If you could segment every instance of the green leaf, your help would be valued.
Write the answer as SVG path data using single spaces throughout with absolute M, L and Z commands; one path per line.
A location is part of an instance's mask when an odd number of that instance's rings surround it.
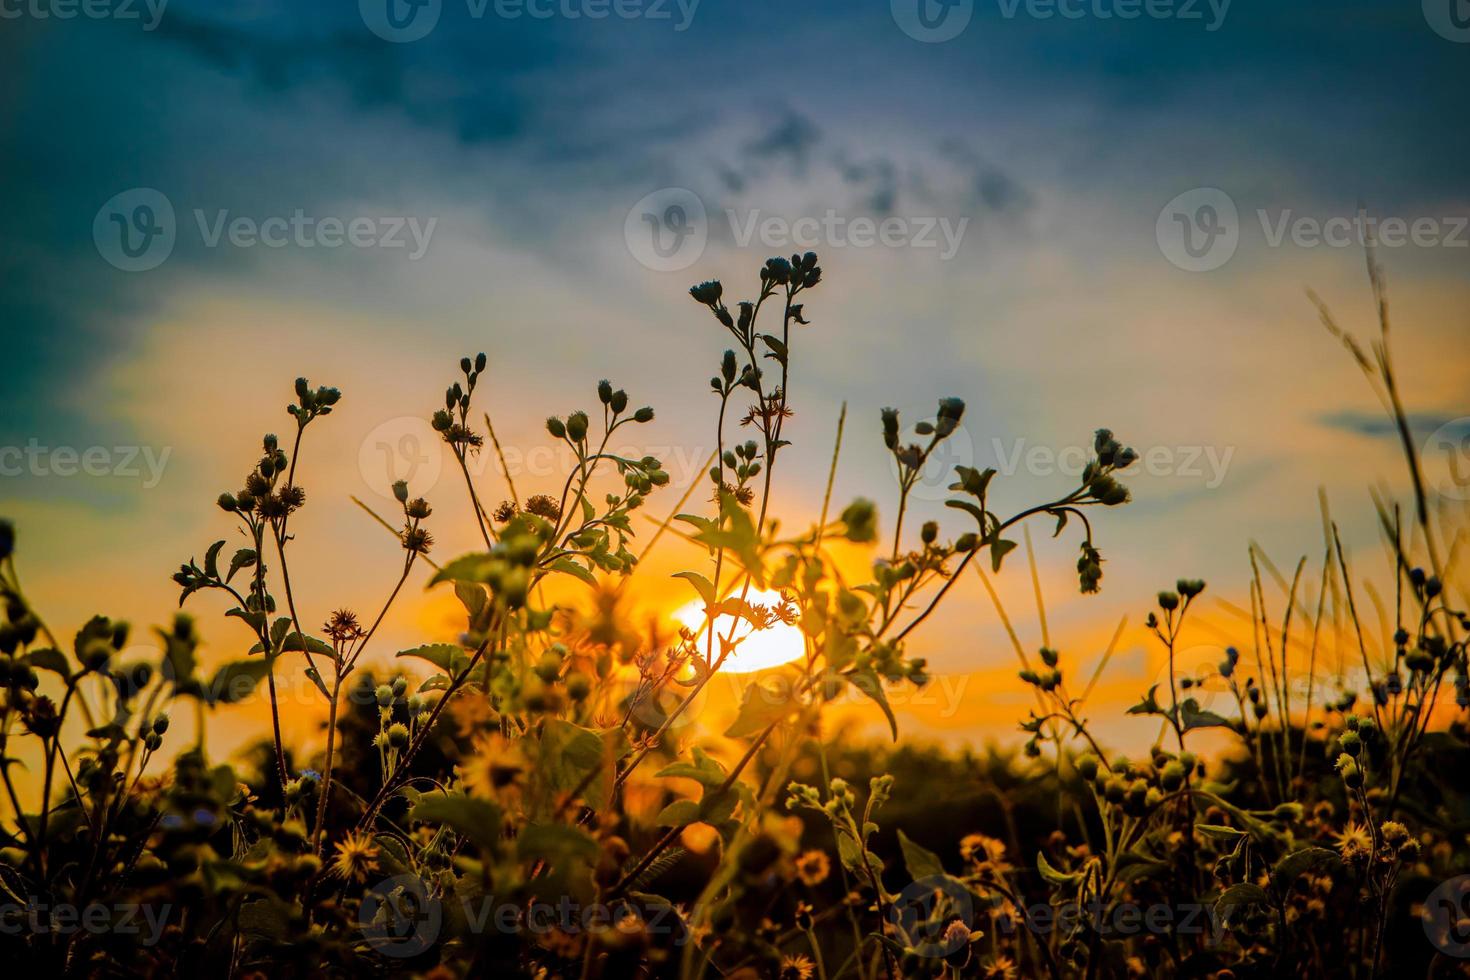
M 898 829 L 898 837 L 906 868 L 911 878 L 916 881 L 922 878 L 945 874 L 944 869 L 937 855 L 911 840 L 902 829 Z
M 620 728 L 600 732 L 558 719 L 551 719 L 544 724 L 540 741 L 539 771 L 555 791 L 570 793 L 583 786 L 580 797 L 595 807 L 603 804 L 610 796 L 614 776 L 613 769 L 620 750 L 623 736 Z M 589 782 L 583 783 L 595 771 Z
M 425 645 L 396 653 L 396 658 L 411 657 L 424 660 L 432 664 L 445 674 L 453 676 L 461 670 L 468 659 L 462 648 L 454 644 L 441 643 Z
M 270 661 L 264 657 L 227 663 L 217 670 L 208 682 L 203 692 L 204 700 L 210 704 L 227 704 L 239 702 L 250 695 L 270 670 Z
M 1208 838 L 1230 842 L 1236 841 L 1240 838 L 1248 836 L 1246 832 L 1230 827 L 1222 825 L 1204 824 L 1196 824 L 1195 829 L 1202 835 Z
M 1037 863 L 1038 869 L 1044 880 L 1050 884 L 1057 887 L 1075 886 L 1082 879 L 1082 875 L 1076 872 L 1066 873 L 1059 871 L 1050 864 L 1043 853 L 1038 850 L 1037 857 Z
M 895 715 L 888 700 L 881 679 L 872 668 L 864 668 L 845 675 L 852 685 L 876 703 L 882 710 L 890 726 L 892 738 L 896 743 L 898 737 L 898 727 Z
M 563 556 L 555 560 L 547 567 L 552 571 L 558 571 L 570 575 L 595 588 L 597 584 L 597 579 L 590 570 L 578 562 L 568 557 Z
M 49 647 L 32 650 L 25 659 L 26 663 L 35 668 L 54 672 L 65 678 L 70 676 L 69 666 L 65 657 L 57 650 Z
M 686 579 L 696 591 L 707 606 L 714 606 L 716 601 L 715 586 L 706 577 L 695 571 L 680 571 L 671 577 Z
M 257 563 L 258 557 L 254 549 L 243 548 L 236 551 L 231 561 L 225 581 L 229 582 L 237 572 L 244 568 L 252 567 Z
M 658 814 L 656 825 L 662 827 L 683 827 L 700 820 L 700 804 L 696 801 L 688 799 L 680 799 L 669 804 Z
M 207 576 L 212 579 L 218 579 L 218 556 L 226 541 L 220 540 L 210 546 L 206 553 L 205 560 L 204 569 Z
M 1158 685 L 1153 685 L 1140 703 L 1127 709 L 1126 714 L 1131 715 L 1154 714 L 1165 714 L 1155 698 Z
M 1200 709 L 1197 700 L 1190 698 L 1180 703 L 1180 714 L 1183 731 L 1187 731 L 1198 728 L 1213 727 L 1230 727 L 1230 722 L 1225 718 L 1212 712 Z
M 694 762 L 677 761 L 654 774 L 656 778 L 688 778 L 696 781 L 707 788 L 719 787 L 727 777 L 727 772 L 724 766 L 696 745 L 693 749 Z
M 1337 852 L 1323 847 L 1308 846 L 1289 853 L 1280 859 L 1273 868 L 1271 874 L 1272 882 L 1279 888 L 1287 888 L 1302 874 L 1328 868 L 1337 869 L 1344 863 Z
M 724 733 L 727 738 L 743 738 L 758 735 L 767 728 L 794 713 L 801 706 L 795 697 L 794 687 L 789 681 L 778 685 L 766 680 L 758 680 L 749 684 L 745 690 L 741 706 L 734 722 Z
M 1017 547 L 1016 543 L 996 537 L 992 541 L 990 549 L 993 573 L 999 573 L 1004 556 Z
M 489 553 L 479 552 L 464 555 L 454 559 L 443 566 L 430 580 L 429 587 L 447 581 L 477 583 L 484 583 L 487 579 L 486 574 L 490 566 L 496 559 Z
M 501 811 L 495 804 L 485 800 L 455 793 L 426 795 L 419 800 L 408 813 L 408 820 L 444 825 L 478 846 L 483 852 L 492 853 L 498 850 L 501 840 Z
M 555 865 L 562 865 L 567 858 L 589 862 L 596 861 L 599 854 L 598 844 L 591 836 L 578 828 L 562 824 L 530 823 L 521 830 L 516 841 L 517 856 L 522 860 L 533 859 L 544 859 Z
M 293 631 L 284 638 L 279 648 L 281 652 L 306 652 L 331 658 L 335 656 L 335 652 L 332 646 L 319 638 Z
M 1238 883 L 1228 888 L 1217 901 L 1214 908 L 1214 915 L 1217 920 L 1228 924 L 1230 913 L 1237 908 L 1258 904 L 1269 904 L 1269 896 L 1261 887 L 1253 883 Z

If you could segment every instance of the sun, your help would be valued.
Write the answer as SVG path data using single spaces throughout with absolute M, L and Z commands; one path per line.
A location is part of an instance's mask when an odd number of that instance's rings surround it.
M 765 630 L 756 631 L 746 622 L 727 614 L 716 617 L 715 627 L 719 636 L 727 636 L 733 624 L 738 645 L 721 667 L 722 672 L 735 674 L 756 672 L 785 664 L 797 659 L 805 654 L 805 638 L 798 627 L 778 621 Z M 701 649 L 707 641 L 706 624 L 703 601 L 695 600 L 678 609 L 673 615 L 675 620 L 698 635 Z M 778 590 L 751 590 L 745 597 L 752 604 L 779 605 L 783 598 Z

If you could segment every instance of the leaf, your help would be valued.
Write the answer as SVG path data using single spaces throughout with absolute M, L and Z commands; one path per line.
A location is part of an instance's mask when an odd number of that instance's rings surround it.
M 596 808 L 605 802 L 611 795 L 614 763 L 620 752 L 622 736 L 621 728 L 600 732 L 558 719 L 551 719 L 544 724 L 540 742 L 539 769 L 555 791 L 569 793 L 581 787 L 580 796 Z
M 1065 887 L 1075 885 L 1081 881 L 1082 875 L 1076 872 L 1066 873 L 1059 871 L 1050 864 L 1043 853 L 1038 850 L 1037 857 L 1037 863 L 1038 869 L 1044 880 L 1055 887 Z
M 1153 685 L 1140 703 L 1127 709 L 1126 714 L 1130 715 L 1153 714 L 1160 714 L 1164 713 L 1156 698 L 1157 685 Z
M 237 572 L 244 568 L 252 567 L 257 563 L 258 555 L 253 549 L 243 548 L 236 551 L 231 561 L 225 581 L 229 582 Z
M 1238 883 L 1225 890 L 1214 906 L 1214 915 L 1217 920 L 1228 924 L 1230 912 L 1237 908 L 1257 904 L 1269 904 L 1269 895 L 1259 886 L 1252 883 Z
M 218 579 L 218 556 L 226 541 L 222 539 L 212 544 L 206 553 L 204 569 L 207 576 L 212 579 Z
M 439 643 L 425 645 L 396 653 L 396 658 L 411 657 L 424 660 L 432 664 L 445 674 L 453 676 L 461 670 L 468 659 L 462 648 L 454 644 Z
M 686 778 L 694 780 L 707 788 L 717 787 L 725 781 L 727 774 L 725 767 L 700 747 L 693 747 L 694 763 L 679 761 L 666 767 L 655 774 L 655 778 Z
M 682 571 L 675 574 L 671 577 L 686 579 L 708 606 L 715 606 L 715 587 L 706 577 L 695 571 Z
M 1197 699 L 1189 698 L 1180 704 L 1180 714 L 1183 731 L 1187 731 L 1198 728 L 1213 727 L 1230 727 L 1230 722 L 1225 718 L 1212 712 L 1200 709 Z
M 845 675 L 851 684 L 879 705 L 886 717 L 889 724 L 893 740 L 898 741 L 898 727 L 896 718 L 887 698 L 881 679 L 872 668 L 864 668 Z
M 768 681 L 753 681 L 745 690 L 742 702 L 736 719 L 724 734 L 731 738 L 743 738 L 757 735 L 796 711 L 800 704 L 795 697 L 794 686 L 789 682 L 774 685 Z
M 335 656 L 335 652 L 330 644 L 316 637 L 293 631 L 284 638 L 279 649 L 283 652 L 307 652 L 331 658 Z
M 963 510 L 972 515 L 983 528 L 985 521 L 985 512 L 981 507 L 967 500 L 955 498 L 946 500 L 945 506 L 957 509 Z
M 331 696 L 318 670 L 315 666 L 308 666 L 305 671 L 306 675 L 315 685 L 322 694 L 330 700 Z
M 516 842 L 517 856 L 523 860 L 534 858 L 546 859 L 553 865 L 561 866 L 569 858 L 591 863 L 599 856 L 599 846 L 592 837 L 580 829 L 562 824 L 530 823 L 520 831 Z
M 270 670 L 270 660 L 263 658 L 231 662 L 224 665 L 209 680 L 202 693 L 205 701 L 210 704 L 224 704 L 237 703 L 250 695 Z
M 502 811 L 490 801 L 456 794 L 433 794 L 422 797 L 408 813 L 408 820 L 445 825 L 478 846 L 483 852 L 494 852 L 500 847 Z
M 1208 824 L 1196 824 L 1195 829 L 1205 837 L 1230 842 L 1249 835 L 1245 832 L 1228 826 Z
M 547 566 L 549 570 L 561 572 L 570 575 L 595 588 L 597 584 L 597 579 L 589 569 L 573 559 L 564 556 L 557 559 Z
M 475 583 L 482 583 L 486 581 L 486 572 L 495 559 L 490 553 L 478 552 L 464 555 L 454 559 L 443 566 L 429 581 L 429 587 L 447 581 Z
M 911 878 L 916 881 L 926 877 L 946 874 L 937 855 L 911 840 L 902 829 L 898 829 L 898 837 L 906 868 Z
M 700 804 L 696 801 L 688 799 L 680 799 L 669 804 L 658 814 L 656 825 L 662 827 L 682 827 L 700 820 Z
M 993 573 L 999 573 L 1004 556 L 1017 547 L 1015 542 L 995 537 L 991 544 L 991 557 Z
M 1280 859 L 1271 871 L 1271 880 L 1279 889 L 1289 887 L 1299 875 L 1328 867 L 1335 868 L 1342 867 L 1343 861 L 1337 852 L 1323 847 L 1308 846 L 1289 853 Z
M 66 658 L 57 650 L 49 647 L 32 650 L 25 659 L 26 663 L 35 668 L 54 672 L 65 678 L 70 677 L 70 670 Z

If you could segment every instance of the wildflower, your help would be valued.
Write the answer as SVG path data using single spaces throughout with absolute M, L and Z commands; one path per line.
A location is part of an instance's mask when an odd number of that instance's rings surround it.
M 365 634 L 356 616 L 352 611 L 345 609 L 340 609 L 332 613 L 323 630 L 333 642 L 340 645 L 360 638 Z
M 554 522 L 559 520 L 561 516 L 561 508 L 557 501 L 545 494 L 532 495 L 526 502 L 525 510 L 533 514 Z
M 815 965 L 811 959 L 803 955 L 783 957 L 778 976 L 781 980 L 809 980 L 814 975 Z
M 377 870 L 379 850 L 373 843 L 369 835 L 355 832 L 348 833 L 344 839 L 335 845 L 336 856 L 333 861 L 332 871 L 338 876 L 346 880 L 366 881 L 370 874 Z
M 1372 852 L 1372 843 L 1370 835 L 1365 827 L 1354 822 L 1349 824 L 1344 830 L 1333 835 L 1335 844 L 1343 858 L 1349 861 L 1369 858 Z
M 415 527 L 408 527 L 403 534 L 403 547 L 410 552 L 420 554 L 427 554 L 434 542 L 433 536 L 426 529 Z
M 998 875 L 1012 870 L 1007 860 L 1007 847 L 1003 842 L 993 837 L 977 833 L 970 833 L 960 839 L 960 852 L 963 859 L 989 870 Z
M 830 861 L 827 854 L 823 850 L 807 850 L 795 859 L 795 868 L 798 879 L 807 886 L 814 887 L 825 881 L 830 872 Z
M 998 955 L 990 958 L 982 967 L 982 976 L 987 980 L 1014 980 L 1018 975 L 1016 962 L 1008 956 Z
M 491 797 L 518 783 L 527 768 L 526 761 L 519 748 L 497 732 L 478 736 L 473 740 L 470 753 L 462 760 L 458 768 L 460 777 L 469 793 Z

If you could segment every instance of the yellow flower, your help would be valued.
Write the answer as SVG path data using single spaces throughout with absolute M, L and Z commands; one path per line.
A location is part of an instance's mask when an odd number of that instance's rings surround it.
M 1017 968 L 1015 963 L 1010 957 L 997 955 L 989 959 L 983 967 L 982 976 L 987 980 L 1014 980 L 1017 976 Z
M 814 887 L 822 883 L 830 873 L 830 861 L 827 854 L 820 850 L 808 850 L 797 857 L 795 861 L 795 868 L 797 876 L 802 883 L 808 886 Z
M 814 964 L 811 959 L 803 955 L 783 957 L 779 975 L 780 980 L 810 980 L 814 973 Z
M 1334 835 L 1335 843 L 1344 860 L 1365 859 L 1371 855 L 1373 850 L 1371 837 L 1365 827 L 1356 823 L 1350 823 L 1344 830 Z
M 960 838 L 960 850 L 962 858 L 982 866 L 988 865 L 995 874 L 1003 874 L 1012 869 L 1006 860 L 1006 845 L 998 839 L 977 833 L 972 833 Z
M 380 850 L 374 845 L 369 835 L 350 832 L 344 839 L 335 845 L 336 856 L 333 863 L 333 872 L 344 879 L 365 882 L 371 873 L 378 868 L 377 858 Z
M 494 797 L 519 783 L 527 767 L 525 758 L 518 746 L 498 733 L 477 735 L 473 740 L 470 752 L 459 762 L 458 771 L 465 788 L 472 795 Z

